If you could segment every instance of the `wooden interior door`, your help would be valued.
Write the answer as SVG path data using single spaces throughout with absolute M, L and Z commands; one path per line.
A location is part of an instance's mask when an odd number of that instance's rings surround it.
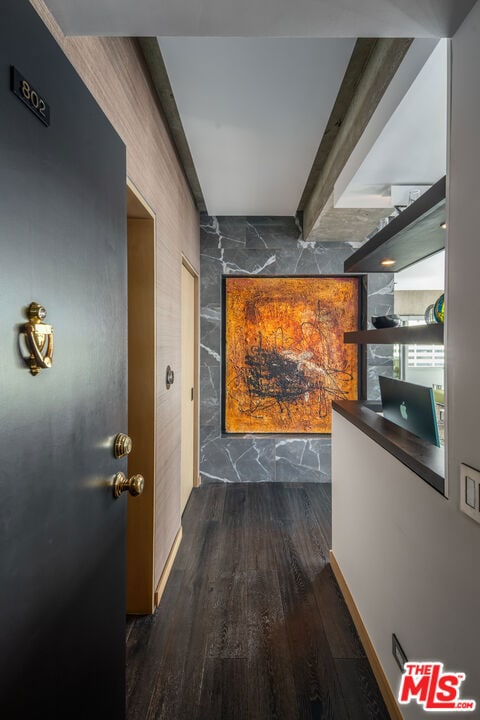
M 126 461 L 115 458 L 113 450 L 115 434 L 127 428 L 127 316 L 125 202 L 126 148 L 28 1 L 0 4 L 0 62 L 3 80 L 0 84 L 0 235 L 1 251 L 0 274 L 0 488 L 2 501 L 0 511 L 0 705 L 2 717 L 14 720 L 44 717 L 54 720 L 122 720 L 125 710 L 125 573 L 126 497 L 113 498 L 113 476 L 119 471 L 127 472 Z M 33 300 L 45 306 L 54 335 L 53 364 L 32 376 L 25 360 L 25 310 Z M 15 66 L 27 80 L 22 101 L 9 87 L 9 66 Z M 45 106 L 50 105 L 50 124 L 45 125 L 34 111 Z
M 128 498 L 127 524 L 127 614 L 148 614 L 154 611 L 154 544 L 155 522 L 155 359 L 156 355 L 155 326 L 155 227 L 153 214 L 130 183 L 127 189 L 128 282 L 128 431 L 133 443 L 133 448 L 128 458 L 129 475 L 142 474 L 146 482 L 142 496 Z
M 196 278 L 189 269 L 183 263 L 182 267 L 181 326 L 182 367 L 181 391 L 182 397 L 181 470 L 181 508 L 183 512 L 193 487 L 196 482 L 196 434 L 197 424 L 195 419 L 196 413 L 196 312 L 197 308 L 196 299 Z

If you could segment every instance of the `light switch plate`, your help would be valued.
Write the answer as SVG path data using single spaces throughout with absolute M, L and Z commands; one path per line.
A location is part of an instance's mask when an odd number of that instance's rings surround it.
M 480 472 L 462 463 L 460 467 L 460 509 L 467 515 L 480 524 Z

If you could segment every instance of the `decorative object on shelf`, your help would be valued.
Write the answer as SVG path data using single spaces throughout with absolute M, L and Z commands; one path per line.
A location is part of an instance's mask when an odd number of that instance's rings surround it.
M 444 292 L 438 299 L 427 307 L 425 313 L 425 321 L 427 324 L 444 323 L 445 309 Z
M 37 375 L 41 369 L 51 368 L 53 361 L 53 327 L 43 322 L 46 317 L 47 313 L 45 308 L 36 302 L 32 302 L 27 309 L 27 314 L 30 320 L 22 328 L 22 332 L 25 334 L 26 344 L 30 354 L 26 361 L 32 375 Z
M 396 327 L 400 325 L 402 321 L 400 316 L 396 314 L 389 314 L 391 315 L 377 316 L 372 316 L 371 319 L 373 326 L 378 329 Z
M 440 323 L 444 323 L 445 311 L 445 303 L 444 294 L 443 292 L 436 301 L 434 305 L 434 315 L 436 322 Z
M 434 309 L 434 304 L 432 303 L 426 308 L 424 317 L 427 324 L 434 324 L 437 322 L 435 318 Z
M 228 277 L 224 278 L 223 429 L 228 433 L 331 433 L 331 404 L 334 399 L 357 399 L 359 395 L 359 354 L 357 348 L 343 344 L 344 331 L 358 330 L 361 318 L 360 300 L 362 281 L 360 277 L 330 276 L 302 277 Z
M 422 193 L 421 189 L 417 188 L 416 188 L 409 191 L 408 201 L 407 202 L 407 206 L 410 205 L 417 200 L 418 200 Z

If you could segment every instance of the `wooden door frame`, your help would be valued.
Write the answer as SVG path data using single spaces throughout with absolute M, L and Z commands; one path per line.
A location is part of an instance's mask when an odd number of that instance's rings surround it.
M 194 312 L 194 380 L 194 450 L 193 487 L 199 487 L 201 484 L 201 478 L 199 472 L 199 407 L 200 361 L 200 352 L 199 303 L 199 273 L 190 262 L 186 256 L 182 252 L 182 265 L 192 276 L 194 280 L 194 299 L 195 303 Z
M 132 258 L 132 235 L 128 233 L 129 304 L 128 313 L 129 335 L 128 342 L 129 432 L 133 441 L 133 449 L 128 464 L 129 476 L 136 473 L 145 474 L 145 488 L 143 494 L 137 498 L 128 497 L 127 526 L 127 614 L 150 614 L 155 608 L 155 458 L 156 436 L 156 216 L 153 210 L 131 180 L 127 176 L 127 226 L 138 221 L 139 247 L 143 244 L 144 252 Z M 130 281 L 135 282 L 134 260 L 137 264 L 137 286 L 140 290 L 138 308 L 132 302 Z M 152 272 L 142 272 L 146 265 Z M 137 313 L 132 324 L 132 312 Z M 134 362 L 135 358 L 140 362 L 137 367 Z

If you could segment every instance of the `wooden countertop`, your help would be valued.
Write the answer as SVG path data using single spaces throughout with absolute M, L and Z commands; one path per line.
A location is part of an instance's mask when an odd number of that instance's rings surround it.
M 359 401 L 333 401 L 333 408 L 368 436 L 424 480 L 433 488 L 443 495 L 445 494 L 445 453 L 444 448 L 439 448 L 425 441 L 378 414 Z

